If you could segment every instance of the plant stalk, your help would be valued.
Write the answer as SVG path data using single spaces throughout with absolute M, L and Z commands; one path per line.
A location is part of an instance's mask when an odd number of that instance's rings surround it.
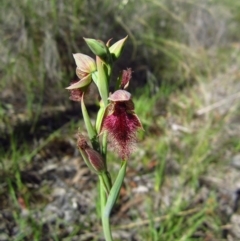
M 100 185 L 100 190 L 101 208 L 101 214 L 103 230 L 104 236 L 106 241 L 113 241 L 111 230 L 110 223 L 110 219 L 109 215 L 105 215 L 105 207 L 107 198 L 106 195 L 105 191 L 103 178 L 100 176 L 99 175 Z

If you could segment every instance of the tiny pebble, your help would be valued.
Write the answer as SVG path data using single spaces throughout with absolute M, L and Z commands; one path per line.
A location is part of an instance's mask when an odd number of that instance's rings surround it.
M 5 233 L 0 233 L 0 241 L 8 241 L 9 240 L 9 236 Z
M 240 154 L 236 155 L 232 158 L 231 165 L 236 168 L 239 169 L 240 169 Z
M 232 228 L 231 230 L 234 235 L 236 238 L 240 238 L 240 215 L 236 214 L 234 214 L 233 216 L 232 214 L 231 220 Z

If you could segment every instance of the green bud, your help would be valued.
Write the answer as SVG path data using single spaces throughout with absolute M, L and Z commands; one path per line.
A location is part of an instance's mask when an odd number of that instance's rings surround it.
M 119 58 L 122 52 L 125 42 L 128 37 L 127 35 L 126 37 L 120 40 L 115 43 L 109 48 L 109 52 L 111 53 L 113 60 L 115 60 Z
M 106 59 L 108 54 L 108 50 L 107 47 L 102 41 L 94 39 L 86 38 L 84 38 L 85 41 L 93 53 L 103 59 Z

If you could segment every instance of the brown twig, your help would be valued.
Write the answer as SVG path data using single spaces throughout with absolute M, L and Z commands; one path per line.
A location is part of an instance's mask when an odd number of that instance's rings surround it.
M 130 229 L 136 227 L 147 225 L 151 223 L 152 221 L 152 220 L 148 219 L 144 220 L 142 220 L 137 222 L 131 223 L 124 225 L 114 227 L 114 229 Z M 187 215 L 195 213 L 201 210 L 198 206 L 197 208 L 195 208 L 180 212 L 175 215 L 179 216 L 187 216 Z M 164 216 L 157 217 L 153 219 L 153 221 L 154 222 L 159 222 L 163 220 L 165 220 L 171 216 L 169 215 L 162 215 Z
M 238 98 L 240 98 L 240 92 L 238 92 L 236 93 L 231 95 L 227 97 L 226 98 L 212 104 L 201 109 L 200 109 L 197 111 L 196 112 L 197 115 L 202 115 L 215 109 L 225 104 L 230 101 L 232 101 Z

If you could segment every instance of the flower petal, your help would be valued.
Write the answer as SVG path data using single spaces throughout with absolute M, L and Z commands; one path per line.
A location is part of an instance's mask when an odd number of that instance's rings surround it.
M 89 73 L 96 71 L 96 65 L 95 60 L 87 55 L 79 53 L 75 53 L 77 54 L 73 54 L 73 56 L 75 60 L 77 66 L 82 72 Z
M 73 101 L 79 102 L 83 99 L 82 98 L 84 92 L 80 89 L 74 89 L 70 90 L 70 95 L 69 99 Z
M 124 90 L 118 90 L 116 91 L 108 98 L 110 101 L 117 102 L 129 101 L 131 98 L 131 94 L 128 92 Z
M 77 82 L 73 84 L 66 88 L 66 89 L 70 90 L 75 89 L 82 88 L 90 84 L 92 80 L 91 75 L 92 74 L 89 74 Z
M 88 73 L 84 72 L 80 69 L 77 67 L 76 70 L 76 74 L 78 77 L 80 79 L 84 78 Z

